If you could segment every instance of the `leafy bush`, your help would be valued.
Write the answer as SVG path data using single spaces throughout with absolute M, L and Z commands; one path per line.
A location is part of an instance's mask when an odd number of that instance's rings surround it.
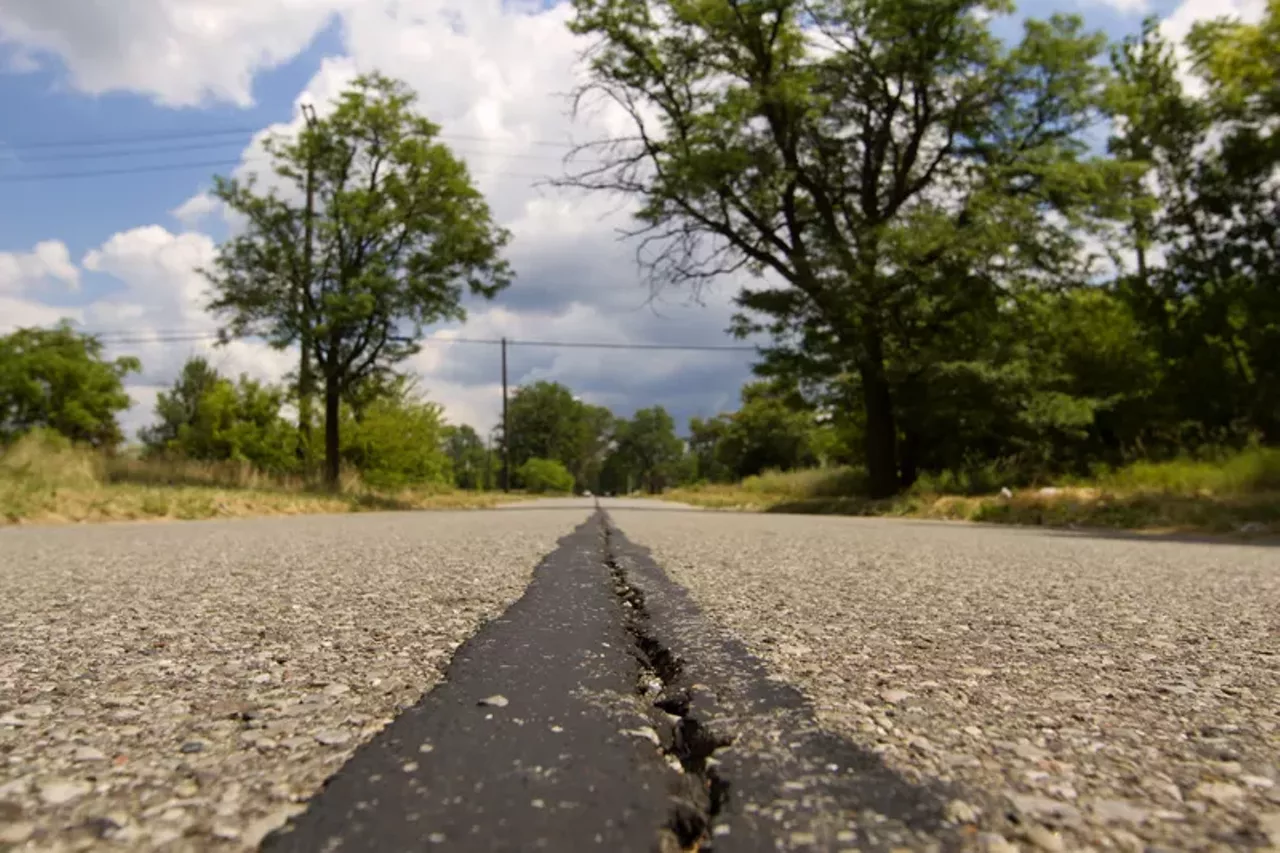
M 574 477 L 563 464 L 556 460 L 537 458 L 531 458 L 515 472 L 526 491 L 539 494 L 552 493 L 572 493 L 574 486 Z
M 1096 478 L 1097 486 L 1122 491 L 1143 491 L 1190 495 L 1203 492 L 1216 495 L 1257 493 L 1280 491 L 1280 449 L 1257 447 L 1234 453 L 1199 459 L 1186 457 L 1164 462 L 1138 462 L 1116 470 L 1100 470 Z
M 155 410 L 157 422 L 140 433 L 151 457 L 233 463 L 242 467 L 279 474 L 291 472 L 297 468 L 297 431 L 280 413 L 285 397 L 283 389 L 254 381 L 242 375 L 236 383 L 220 375 L 203 358 L 191 358 L 171 389 L 158 395 Z
M 393 488 L 409 485 L 451 485 L 452 469 L 449 458 L 442 448 L 444 425 L 441 407 L 437 404 L 406 399 L 384 398 L 371 403 L 361 412 L 358 421 L 350 411 L 345 412 L 341 433 L 343 460 L 357 470 L 365 483 L 378 488 Z

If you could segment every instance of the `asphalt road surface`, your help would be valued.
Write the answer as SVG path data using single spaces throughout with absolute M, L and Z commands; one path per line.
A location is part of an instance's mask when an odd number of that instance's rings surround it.
M 0 850 L 789 850 L 1239 850 L 1280 848 L 1280 548 L 916 522 L 715 513 L 641 501 L 563 500 L 483 512 L 368 515 L 0 530 Z

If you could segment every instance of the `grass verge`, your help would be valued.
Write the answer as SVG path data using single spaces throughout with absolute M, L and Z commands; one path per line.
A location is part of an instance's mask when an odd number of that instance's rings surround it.
M 340 494 L 308 489 L 299 479 L 269 477 L 245 465 L 197 463 L 183 460 L 147 461 L 132 459 L 110 459 L 87 450 L 72 448 L 50 436 L 27 436 L 0 454 L 0 524 L 85 522 L 150 519 L 188 520 L 192 519 L 372 511 L 483 508 L 524 497 L 494 492 L 471 492 L 435 487 L 380 490 L 367 487 L 351 474 L 345 475 Z
M 705 485 L 667 491 L 662 498 L 711 508 L 795 513 L 906 517 L 1062 527 L 1083 527 L 1152 532 L 1191 532 L 1255 536 L 1280 535 L 1280 449 L 1255 449 L 1214 459 L 1135 464 L 1118 470 L 1098 470 L 1092 478 L 1064 481 L 1057 485 L 1015 489 L 1009 498 L 997 491 L 974 494 L 949 493 L 937 487 L 940 479 L 924 480 L 909 492 L 887 500 L 874 501 L 858 495 L 863 480 L 859 472 L 847 469 L 816 470 L 766 474 L 731 485 Z

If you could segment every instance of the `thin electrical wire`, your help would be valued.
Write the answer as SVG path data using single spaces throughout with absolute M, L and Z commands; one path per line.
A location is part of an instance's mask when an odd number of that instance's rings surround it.
M 573 341 L 559 341 L 506 339 L 507 346 L 616 350 L 720 351 L 729 352 L 756 352 L 758 347 L 745 345 L 710 345 Z M 99 333 L 85 332 L 105 345 L 181 343 L 217 340 L 218 336 L 216 332 L 162 333 L 139 335 L 107 332 Z M 428 336 L 418 340 L 425 344 L 462 344 L 500 346 L 504 340 L 500 338 L 490 339 Z
M 23 182 L 103 177 L 176 171 L 192 169 L 209 169 L 228 168 L 242 165 L 252 165 L 251 161 L 238 160 L 227 160 L 161 164 L 68 172 L 41 173 L 26 175 L 0 175 L 0 183 L 19 183 Z M 472 170 L 473 175 L 481 177 L 509 177 L 536 180 L 548 180 L 551 176 L 543 174 L 536 174 L 499 170 Z
M 25 155 L 15 158 L 12 162 L 17 164 L 54 162 L 54 163 L 115 158 L 127 158 L 223 148 L 232 145 L 243 147 L 241 140 L 222 141 L 109 151 L 76 151 L 51 155 Z M 493 149 L 487 150 L 456 146 L 450 146 L 451 151 L 456 154 L 479 156 L 491 156 L 509 159 L 533 160 L 543 162 L 555 161 L 563 163 L 564 155 L 512 152 Z
M 21 140 L 10 142 L 0 141 L 0 149 L 16 152 L 39 149 L 60 148 L 84 148 L 100 146 L 132 144 L 239 135 L 255 135 L 266 129 L 260 126 L 242 126 L 220 129 L 181 131 L 105 137 L 55 140 Z M 437 135 L 438 139 L 490 143 L 496 142 L 565 149 L 579 148 L 583 143 L 568 140 L 518 139 L 497 139 L 479 135 L 441 132 Z

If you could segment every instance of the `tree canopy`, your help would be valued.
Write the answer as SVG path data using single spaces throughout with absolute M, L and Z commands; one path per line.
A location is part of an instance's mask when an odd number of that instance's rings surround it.
M 205 272 L 215 292 L 209 308 L 223 321 L 226 336 L 261 335 L 280 348 L 300 343 L 317 366 L 324 384 L 326 480 L 336 485 L 341 453 L 339 410 L 344 393 L 371 376 L 385 372 L 418 351 L 422 326 L 442 320 L 464 318 L 461 300 L 466 291 L 490 299 L 511 282 L 511 270 L 501 255 L 510 235 L 495 224 L 465 165 L 439 139 L 439 127 L 413 110 L 416 94 L 402 83 L 378 74 L 361 76 L 337 98 L 330 113 L 307 125 L 295 138 L 275 137 L 264 143 L 280 188 L 252 180 L 217 179 L 214 195 L 246 221 L 245 230 L 221 244 L 215 263 Z
M 137 358 L 124 357 L 108 360 L 103 355 L 103 344 L 94 337 L 76 332 L 69 323 L 64 322 L 51 329 L 21 328 L 0 338 L 0 442 L 7 443 L 23 433 L 40 428 L 53 430 L 74 441 L 105 449 L 113 449 L 124 439 L 116 415 L 129 408 L 131 401 L 122 383 L 126 376 L 142 369 Z
M 554 460 L 562 464 L 570 473 L 578 490 L 593 488 L 598 478 L 612 427 L 613 415 L 606 409 L 584 403 L 565 385 L 553 382 L 539 381 L 517 389 L 510 399 L 508 415 L 511 430 L 510 451 L 515 484 L 520 485 L 519 471 L 529 459 L 537 458 Z
M 589 148 L 603 163 L 567 177 L 566 184 L 636 196 L 642 259 L 657 284 L 697 284 L 742 269 L 760 276 L 760 284 L 741 293 L 738 330 L 772 332 L 776 355 L 824 377 L 848 376 L 845 388 L 861 410 L 866 462 L 875 494 L 890 494 L 912 475 L 900 465 L 900 397 L 933 364 L 929 356 L 942 338 L 965 335 L 975 320 L 1051 279 L 1083 280 L 1079 228 L 1107 205 L 1112 179 L 1125 163 L 1088 156 L 1082 136 L 1101 110 L 1105 73 L 1096 61 L 1106 44 L 1071 15 L 1027 22 L 1021 42 L 1006 47 L 989 32 L 988 16 L 1011 8 L 1000 0 L 900 3 L 871 0 L 707 0 L 575 0 L 574 31 L 595 38 L 583 99 L 599 95 L 630 117 L 630 134 Z
M 265 472 L 286 473 L 295 470 L 298 464 L 296 433 L 280 412 L 285 391 L 242 376 L 235 382 L 222 376 L 204 358 L 196 357 L 188 360 L 169 391 L 158 394 L 154 409 L 156 421 L 141 431 L 140 437 L 150 453 L 172 455 L 203 461 L 246 461 Z

